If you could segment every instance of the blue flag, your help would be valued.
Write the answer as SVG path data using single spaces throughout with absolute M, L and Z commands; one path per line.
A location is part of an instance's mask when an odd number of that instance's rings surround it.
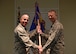
M 45 29 L 45 21 L 42 19 L 39 9 L 37 1 L 35 4 L 35 15 L 31 25 L 30 30 L 31 31 L 35 29 L 36 29 L 36 27 L 38 23 L 38 21 L 37 21 L 38 19 L 41 27 L 41 30 L 44 31 Z

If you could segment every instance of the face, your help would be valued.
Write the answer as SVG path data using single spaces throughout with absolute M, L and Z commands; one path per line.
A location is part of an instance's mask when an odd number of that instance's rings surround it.
M 48 17 L 51 21 L 55 21 L 56 19 L 56 13 L 53 11 L 49 12 L 48 13 Z
M 29 18 L 29 16 L 27 15 L 23 15 L 20 20 L 21 25 L 25 27 L 27 25 Z

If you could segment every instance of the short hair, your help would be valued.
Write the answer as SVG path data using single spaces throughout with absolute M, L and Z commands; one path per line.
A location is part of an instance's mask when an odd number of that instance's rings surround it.
M 19 18 L 21 18 L 25 15 L 29 17 L 29 15 L 28 14 L 24 14 Z
M 55 12 L 56 14 L 56 10 L 50 10 L 47 12 Z
M 57 13 L 56 10 L 52 10 L 54 9 L 50 10 L 49 9 L 48 13 L 51 12 L 55 12 L 55 13 L 57 17 Z

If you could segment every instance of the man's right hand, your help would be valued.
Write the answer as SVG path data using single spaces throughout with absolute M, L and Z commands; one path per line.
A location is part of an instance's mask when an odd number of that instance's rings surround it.
M 42 34 L 42 31 L 39 25 L 37 25 L 36 29 L 39 34 Z
M 39 52 L 41 54 L 43 50 L 42 51 L 42 46 L 38 46 Z

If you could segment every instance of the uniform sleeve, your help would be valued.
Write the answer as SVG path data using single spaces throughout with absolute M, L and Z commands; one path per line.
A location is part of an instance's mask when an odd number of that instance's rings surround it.
M 52 42 L 59 31 L 60 30 L 60 26 L 56 26 L 58 27 L 55 27 L 55 29 L 52 28 L 49 33 L 49 36 L 47 41 L 43 47 L 43 51 L 50 43 L 51 45 L 51 41 Z
M 48 32 L 50 31 L 48 30 L 46 30 L 41 34 L 40 35 L 46 38 L 48 38 L 50 36 Z
M 48 38 L 50 36 L 48 34 L 42 33 L 41 36 Z
M 30 46 L 31 48 L 31 46 L 35 48 L 37 48 L 39 46 L 37 45 L 30 40 L 29 35 L 27 32 L 24 32 L 20 30 L 16 31 L 18 32 L 18 36 L 20 37 L 25 44 L 26 46 Z
M 29 37 L 31 38 L 37 34 L 36 30 L 34 30 L 30 33 L 28 34 L 30 34 Z

